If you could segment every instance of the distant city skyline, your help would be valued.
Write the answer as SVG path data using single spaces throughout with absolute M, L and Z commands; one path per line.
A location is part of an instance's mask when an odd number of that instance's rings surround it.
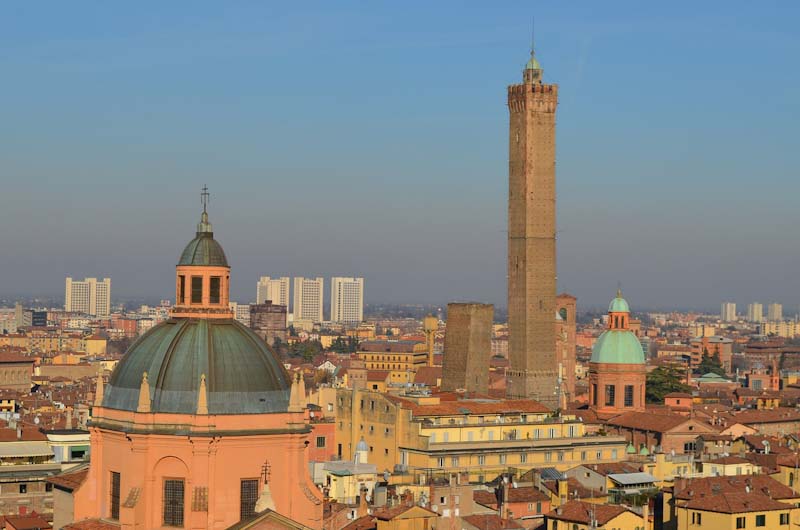
M 677 2 L 668 6 L 579 2 L 567 9 L 521 1 L 498 6 L 410 3 L 399 9 L 381 5 L 293 6 L 195 4 L 190 12 L 180 6 L 159 6 L 158 17 L 137 5 L 87 7 L 52 4 L 47 18 L 32 4 L 10 9 L 0 21 L 7 110 L 0 145 L 4 191 L 0 219 L 4 227 L 0 295 L 60 296 L 65 277 L 112 277 L 115 297 L 173 298 L 173 265 L 197 214 L 199 187 L 209 184 L 216 233 L 233 267 L 232 299 L 250 302 L 254 285 L 265 270 L 296 276 L 359 276 L 370 286 L 364 303 L 434 303 L 477 301 L 506 307 L 507 121 L 504 86 L 518 80 L 528 56 L 531 15 L 536 14 L 536 47 L 548 81 L 559 83 L 558 164 L 558 290 L 578 296 L 578 307 L 603 307 L 621 282 L 633 308 L 716 308 L 726 299 L 743 308 L 757 300 L 782 303 L 785 318 L 794 315 L 800 302 L 799 246 L 786 239 L 797 222 L 794 118 L 800 110 L 794 91 L 800 76 L 792 65 L 800 47 L 799 6 Z

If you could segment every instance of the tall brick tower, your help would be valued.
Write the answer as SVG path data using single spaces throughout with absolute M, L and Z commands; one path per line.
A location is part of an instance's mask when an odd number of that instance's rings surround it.
M 508 372 L 507 391 L 509 397 L 535 399 L 552 408 L 558 407 L 558 370 L 554 321 L 556 317 L 556 260 L 555 133 L 558 86 L 542 82 L 543 71 L 532 49 L 530 58 L 523 73 L 523 83 L 508 86 L 508 106 L 510 115 L 509 140 L 508 289 L 508 310 L 510 367 Z

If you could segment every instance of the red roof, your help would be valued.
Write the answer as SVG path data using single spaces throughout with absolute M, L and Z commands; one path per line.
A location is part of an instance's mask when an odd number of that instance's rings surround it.
M 99 519 L 88 519 L 76 522 L 63 526 L 61 530 L 118 530 L 121 528 L 119 524 Z
M 50 523 L 35 512 L 27 515 L 9 516 L 5 516 L 5 528 L 8 530 L 48 530 L 53 528 Z
M 484 530 L 501 530 L 521 529 L 526 528 L 512 519 L 504 519 L 495 514 L 477 514 L 475 515 L 462 516 L 462 520 L 477 528 Z
M 609 505 L 597 504 L 580 501 L 572 500 L 547 514 L 547 518 L 584 524 L 588 525 L 593 518 L 601 525 L 605 525 L 610 521 L 629 510 L 619 505 Z
M 73 491 L 79 487 L 87 479 L 89 468 L 87 466 L 77 471 L 65 472 L 48 478 L 48 481 L 66 490 Z

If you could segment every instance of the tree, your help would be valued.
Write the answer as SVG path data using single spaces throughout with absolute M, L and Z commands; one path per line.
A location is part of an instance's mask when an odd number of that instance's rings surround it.
M 708 373 L 715 373 L 724 377 L 726 374 L 721 362 L 718 352 L 714 352 L 713 356 L 709 355 L 708 350 L 704 348 L 704 351 L 698 368 L 701 375 Z
M 673 392 L 690 392 L 690 387 L 683 382 L 685 375 L 683 370 L 673 367 L 659 366 L 646 375 L 646 403 L 663 403 L 664 396 Z

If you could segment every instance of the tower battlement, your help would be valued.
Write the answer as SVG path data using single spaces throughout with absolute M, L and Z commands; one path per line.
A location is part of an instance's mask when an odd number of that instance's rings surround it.
M 555 112 L 558 100 L 558 85 L 552 84 L 518 84 L 508 86 L 508 106 L 511 111 L 521 111 L 525 109 L 527 100 L 531 100 L 531 105 L 536 105 L 536 110 L 547 112 Z

